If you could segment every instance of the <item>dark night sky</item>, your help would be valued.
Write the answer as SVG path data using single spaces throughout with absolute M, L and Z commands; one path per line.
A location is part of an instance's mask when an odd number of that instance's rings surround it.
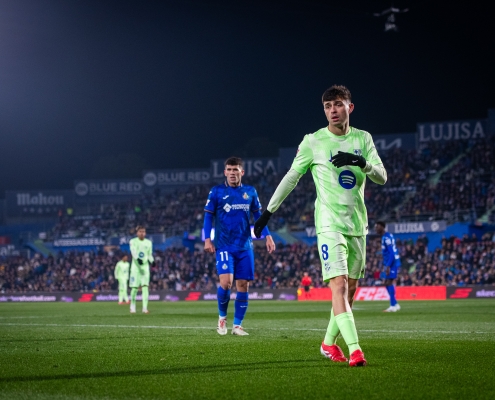
M 418 122 L 486 117 L 487 109 L 495 107 L 494 51 L 495 35 L 492 10 L 471 3 L 459 9 L 433 5 L 428 1 L 395 1 L 394 6 L 411 8 L 409 12 L 398 16 L 399 33 L 383 33 L 383 20 L 371 15 L 390 6 L 390 2 L 275 1 L 237 1 L 193 0 L 174 2 L 131 1 L 19 0 L 1 0 L 0 5 L 0 198 L 4 190 L 23 189 L 71 189 L 74 180 L 115 174 L 108 165 L 121 158 L 121 178 L 140 176 L 141 165 L 156 168 L 207 167 L 211 158 L 221 158 L 253 148 L 252 138 L 266 137 L 265 146 L 296 146 L 304 135 L 326 125 L 320 99 L 322 92 L 333 83 L 343 83 L 351 89 L 356 109 L 351 118 L 351 124 L 374 133 L 414 132 Z M 274 151 L 257 149 L 259 156 Z

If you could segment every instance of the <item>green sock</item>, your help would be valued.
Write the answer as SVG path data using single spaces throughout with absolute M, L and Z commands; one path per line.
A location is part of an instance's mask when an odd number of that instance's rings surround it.
M 340 330 L 336 321 L 336 319 L 334 315 L 333 309 L 332 307 L 330 319 L 327 330 L 324 340 L 324 344 L 327 345 L 331 345 L 335 344 L 340 333 Z
M 335 316 L 335 318 L 341 333 L 348 347 L 351 354 L 356 350 L 360 350 L 361 349 L 358 343 L 358 337 L 352 312 L 345 312 Z
M 143 286 L 142 289 L 142 296 L 143 306 L 143 310 L 147 310 L 148 303 L 149 291 L 148 286 Z
M 129 301 L 128 292 L 126 288 L 123 292 L 123 301 L 125 301 L 127 303 Z
M 119 303 L 123 302 L 123 299 L 124 295 L 123 290 L 119 290 L 118 299 Z
M 131 303 L 134 307 L 136 304 L 136 298 L 138 291 L 138 289 L 136 288 L 132 288 L 131 291 Z

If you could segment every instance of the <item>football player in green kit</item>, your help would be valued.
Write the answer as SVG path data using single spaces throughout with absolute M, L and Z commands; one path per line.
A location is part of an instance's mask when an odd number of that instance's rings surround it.
M 142 293 L 142 300 L 143 304 L 142 308 L 142 312 L 146 314 L 149 313 L 147 306 L 148 306 L 150 273 L 150 266 L 154 261 L 152 253 L 152 242 L 148 239 L 145 238 L 146 230 L 143 226 L 136 227 L 137 237 L 133 238 L 129 242 L 132 259 L 130 278 L 131 298 L 130 313 L 136 313 L 136 297 L 138 292 L 138 288 L 141 287 Z
M 123 255 L 122 259 L 116 264 L 114 272 L 115 279 L 117 279 L 119 283 L 119 290 L 118 299 L 119 297 L 118 304 L 120 305 L 125 303 L 129 304 L 128 290 L 129 270 L 129 264 L 127 255 Z
M 360 278 L 364 277 L 366 249 L 366 236 L 368 232 L 367 212 L 364 202 L 364 192 L 366 177 L 379 184 L 385 184 L 387 177 L 386 172 L 369 133 L 349 126 L 349 117 L 354 109 L 350 92 L 346 87 L 334 85 L 325 91 L 322 97 L 323 108 L 329 125 L 304 137 L 299 147 L 291 168 L 279 184 L 267 208 L 255 223 L 254 232 L 258 237 L 272 215 L 297 184 L 301 176 L 310 168 L 315 183 L 317 198 L 315 204 L 315 218 L 318 244 L 324 281 L 329 282 L 332 293 L 332 311 L 326 335 L 320 348 L 321 354 L 335 362 L 346 362 L 347 358 L 336 343 L 337 337 L 341 334 L 349 349 L 350 357 L 349 366 L 364 366 L 367 362 L 359 344 L 357 332 L 352 311 L 353 298 Z

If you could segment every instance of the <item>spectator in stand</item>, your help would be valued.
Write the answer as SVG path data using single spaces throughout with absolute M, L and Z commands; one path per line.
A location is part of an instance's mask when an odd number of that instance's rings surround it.
M 42 291 L 46 292 L 63 291 L 103 291 L 118 290 L 118 285 L 113 275 L 115 265 L 121 258 L 121 251 L 100 252 L 67 252 L 45 257 L 37 253 L 31 258 L 24 256 L 0 256 L 0 293 Z M 439 248 L 429 252 L 422 238 L 415 243 L 410 240 L 395 240 L 402 264 L 398 274 L 397 286 L 438 285 L 454 286 L 467 284 L 488 285 L 495 284 L 495 249 L 494 232 L 489 232 L 473 243 L 471 238 L 445 238 Z M 303 244 L 279 245 L 276 253 L 269 254 L 264 247 L 255 242 L 255 278 L 252 283 L 253 288 L 297 288 L 302 286 L 301 281 L 306 271 L 311 278 L 313 287 L 325 287 L 320 271 L 319 259 L 316 246 Z M 185 248 L 171 248 L 155 251 L 155 265 L 150 268 L 150 290 L 215 290 L 218 282 L 214 257 L 200 250 L 190 251 Z M 362 286 L 384 285 L 379 277 L 383 267 L 380 238 L 370 237 L 367 244 L 367 264 L 365 277 L 361 282 Z

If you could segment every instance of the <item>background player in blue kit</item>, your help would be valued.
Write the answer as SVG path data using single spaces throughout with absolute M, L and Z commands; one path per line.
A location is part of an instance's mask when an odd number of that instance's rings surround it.
M 204 229 L 205 235 L 205 251 L 212 253 L 216 252 L 216 266 L 220 281 L 217 292 L 219 316 L 217 331 L 220 335 L 227 335 L 226 320 L 231 288 L 234 278 L 236 281 L 236 287 L 237 291 L 232 334 L 241 336 L 248 335 L 241 326 L 248 306 L 248 295 L 249 281 L 254 280 L 254 257 L 250 223 L 251 212 L 256 220 L 261 216 L 261 205 L 256 191 L 253 186 L 242 185 L 241 180 L 244 173 L 242 160 L 237 157 L 230 157 L 225 162 L 225 172 L 226 180 L 223 184 L 213 187 L 209 194 L 205 209 Z M 275 244 L 266 226 L 262 233 L 266 238 L 266 246 L 269 253 L 275 251 Z M 210 235 L 214 218 L 215 220 L 215 245 L 212 241 Z
M 400 310 L 400 306 L 397 301 L 395 295 L 395 287 L 394 282 L 397 277 L 398 269 L 401 265 L 400 256 L 398 252 L 393 235 L 385 230 L 386 223 L 382 221 L 377 221 L 375 225 L 375 230 L 378 235 L 382 236 L 381 241 L 383 260 L 383 264 L 385 271 L 385 285 L 390 297 L 390 307 L 383 311 L 388 312 L 395 312 Z

